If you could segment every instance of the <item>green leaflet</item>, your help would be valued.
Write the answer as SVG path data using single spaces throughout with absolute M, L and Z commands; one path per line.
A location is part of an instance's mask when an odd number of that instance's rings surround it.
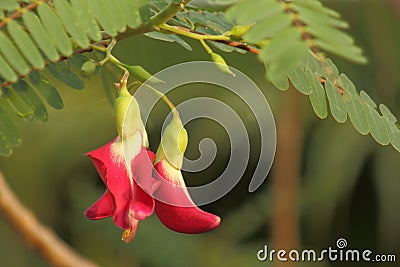
M 250 43 L 256 43 L 260 41 L 265 38 L 270 38 L 274 36 L 281 31 L 289 26 L 293 22 L 288 15 L 284 13 L 278 13 L 273 16 L 267 18 L 263 21 L 257 24 L 250 29 L 248 33 L 243 36 L 244 40 Z
M 229 30 L 233 27 L 233 24 L 227 21 L 224 14 L 220 12 L 218 13 L 214 13 L 207 11 L 205 11 L 204 14 L 206 18 L 207 26 L 210 27 L 220 33 L 223 33 Z
M 280 90 L 284 91 L 288 89 L 289 87 L 289 82 L 287 78 L 287 77 L 282 76 L 282 77 L 274 77 L 269 76 L 269 74 L 267 71 L 266 78 L 266 79 L 270 80 L 274 86 L 278 88 Z
M 163 41 L 170 42 L 174 42 L 178 44 L 184 48 L 189 51 L 192 51 L 192 49 L 190 45 L 181 38 L 178 36 L 174 34 L 166 34 L 153 31 L 155 32 L 151 32 L 144 34 L 144 35 L 150 38 Z
M 10 20 L 8 24 L 8 31 L 10 35 L 24 56 L 34 68 L 42 69 L 45 65 L 44 61 L 38 49 L 29 36 L 15 20 Z
M 300 19 L 303 21 L 307 24 L 323 24 L 338 28 L 342 28 L 344 29 L 349 27 L 349 24 L 346 22 L 334 17 L 321 15 L 321 12 L 311 9 L 305 7 L 297 4 L 294 2 L 295 9 L 299 14 Z
M 339 77 L 339 71 L 335 64 L 333 63 L 331 59 L 328 58 L 323 62 L 322 67 L 323 73 L 327 79 L 333 82 L 335 82 Z
M 343 97 L 349 117 L 356 130 L 363 135 L 365 135 L 369 133 L 369 127 L 359 96 L 356 94 L 351 94 L 350 92 L 346 91 L 345 90 Z
M 137 28 L 143 24 L 147 24 L 150 20 L 151 15 L 150 8 L 147 0 L 125 0 L 125 12 L 128 12 L 127 17 L 127 25 L 132 28 Z
M 383 117 L 386 119 L 384 120 L 386 129 L 387 129 L 390 140 L 390 142 L 395 149 L 400 152 L 400 129 L 392 122 L 386 117 Z
M 57 12 L 65 28 L 74 40 L 80 47 L 85 48 L 89 46 L 89 40 L 85 33 L 84 29 L 81 25 L 76 13 L 69 3 L 65 0 L 54 0 L 54 3 L 57 10 L 62 10 L 62 12 Z
M 4 79 L 12 82 L 16 82 L 18 78 L 14 71 L 12 69 L 0 54 L 0 77 Z
M 300 38 L 300 34 L 296 28 L 289 28 L 279 33 L 276 37 L 272 39 L 270 43 L 263 47 L 259 56 L 262 61 L 266 64 L 268 73 L 268 77 L 274 79 L 277 77 L 287 75 L 291 68 L 295 66 L 299 62 L 307 56 L 308 50 L 304 44 L 299 42 Z
M 319 76 L 324 76 L 324 74 L 322 68 L 322 64 L 313 56 L 311 52 L 309 52 L 303 64 L 307 69 L 311 70 L 312 73 L 314 73 Z
M 341 30 L 348 27 L 347 23 L 341 20 L 338 13 L 330 9 L 323 6 L 319 1 L 313 0 L 284 1 L 268 0 L 241 0 L 226 11 L 226 16 L 238 24 L 247 24 L 256 23 L 244 37 L 246 42 L 263 44 L 266 41 L 274 41 L 277 36 L 288 28 L 297 28 L 297 31 L 303 33 L 302 37 L 303 41 L 307 41 L 307 45 L 311 45 L 310 38 L 315 40 L 312 43 L 322 49 L 340 56 L 357 63 L 366 63 L 366 59 L 362 54 L 362 50 L 355 45 L 353 38 Z M 296 13 L 295 18 L 292 13 Z M 282 50 L 289 51 L 282 48 Z
M 62 109 L 63 107 L 63 102 L 60 95 L 59 94 L 56 89 L 51 83 L 44 75 L 39 72 L 35 71 L 32 71 L 29 76 L 30 80 L 31 83 L 40 94 L 46 101 L 50 106 L 56 109 Z
M 360 95 L 361 99 L 364 104 L 368 105 L 374 109 L 378 108 L 377 107 L 376 103 L 371 99 L 371 98 L 365 91 L 361 90 Z
M 7 87 L 8 88 L 3 88 L 3 93 L 5 97 L 14 109 L 18 115 L 18 116 L 22 117 L 26 117 L 31 116 L 34 112 L 33 108 L 28 100 L 27 102 L 26 99 L 20 95 L 18 91 L 15 90 L 15 88 L 11 88 Z
M 41 21 L 44 27 L 48 33 L 51 39 L 55 46 L 60 52 L 63 56 L 70 56 L 72 53 L 72 48 L 71 43 L 58 16 L 55 14 L 48 4 L 41 4 L 38 8 L 38 13 Z
M 70 69 L 66 62 L 61 62 L 57 63 L 49 63 L 48 68 L 51 74 L 56 78 L 65 84 L 75 89 L 76 89 L 80 90 L 84 88 L 84 82 L 73 72 Z
M 94 17 L 92 10 L 89 8 L 88 1 L 74 0 L 69 1 L 71 2 L 72 9 L 76 12 L 76 16 L 79 21 L 82 28 L 85 32 L 85 33 L 91 40 L 95 41 L 99 41 L 101 38 L 101 34 L 100 29 Z
M 3 0 L 1 1 L 0 2 L 0 10 L 4 9 L 5 10 L 13 10 L 18 8 L 19 6 L 16 0 Z
M 312 88 L 312 92 L 309 96 L 314 111 L 319 118 L 324 119 L 328 116 L 326 97 L 325 90 L 315 75 L 311 75 L 313 76 L 307 76 L 308 80 L 308 82 Z
M 118 31 L 117 25 L 115 25 L 114 20 L 113 22 L 114 17 L 111 12 L 112 9 L 109 5 L 108 1 L 100 0 L 90 0 L 89 2 L 88 0 L 89 7 L 92 11 L 94 15 L 94 16 L 101 27 L 102 28 L 112 36 L 116 36 Z
M 296 89 L 297 89 L 302 93 L 306 95 L 308 95 L 312 93 L 312 86 L 309 82 L 309 78 L 306 76 L 310 75 L 309 76 L 313 75 L 311 71 L 309 70 L 305 70 L 304 71 L 302 67 L 294 67 L 289 74 L 289 78 L 292 83 Z
M 7 140 L 7 138 L 2 134 L 4 133 L 0 132 L 0 155 L 3 156 L 10 156 L 12 153 L 12 149 L 10 145 L 8 145 Z
M 315 40 L 316 45 L 322 49 L 335 54 L 344 58 L 348 60 L 352 61 L 356 63 L 363 64 L 367 63 L 367 59 L 362 55 L 362 50 L 358 48 L 355 47 L 350 49 L 346 46 L 344 46 L 332 44 L 328 41 L 321 40 L 317 39 L 318 40 Z
M 328 99 L 332 115 L 335 120 L 340 123 L 343 123 L 347 121 L 347 112 L 345 103 L 343 97 L 334 85 L 330 80 L 326 80 L 325 84 L 326 92 Z
M 52 61 L 58 60 L 59 55 L 48 34 L 43 27 L 38 17 L 31 11 L 26 11 L 23 15 L 23 20 L 26 26 L 30 32 L 33 39 L 44 54 Z
M 280 3 L 275 0 L 258 0 L 256 1 L 252 0 L 242 0 L 226 11 L 226 18 L 233 20 L 238 24 L 248 24 L 254 22 L 260 21 L 265 18 L 280 12 L 282 12 L 282 7 Z
M 304 59 L 308 52 L 308 50 L 307 46 L 303 43 L 299 43 L 299 44 L 295 46 L 286 53 L 282 55 L 279 59 L 278 58 L 279 62 L 280 63 L 274 62 L 269 65 L 269 77 L 273 79 L 278 79 L 283 76 L 287 77 L 291 69 L 296 66 Z
M 15 125 L 8 120 L 7 113 L 12 122 L 18 116 L 26 121 L 33 119 L 39 121 L 47 121 L 47 112 L 41 98 L 55 109 L 60 109 L 64 106 L 61 97 L 54 86 L 45 75 L 36 70 L 45 68 L 45 62 L 53 76 L 65 84 L 76 89 L 82 89 L 84 85 L 83 81 L 70 69 L 69 60 L 57 63 L 61 56 L 69 58 L 74 50 L 89 47 L 91 41 L 98 41 L 105 35 L 115 36 L 119 32 L 125 31 L 127 26 L 137 28 L 149 22 L 152 15 L 148 2 L 144 0 L 115 0 L 111 6 L 109 1 L 103 0 L 54 0 L 52 6 L 45 2 L 30 10 L 24 10 L 23 3 L 30 3 L 26 1 L 4 0 L 0 2 L 0 11 L 2 15 L 6 14 L 5 10 L 21 10 L 21 19 L 10 19 L 0 32 L 0 82 L 9 87 L 1 88 L 0 99 L 1 117 L 0 128 L 0 155 L 9 155 L 13 147 L 19 144 L 20 140 L 12 139 L 7 129 L 12 129 L 11 133 L 16 131 Z M 223 18 L 219 15 L 203 13 L 203 18 L 207 21 L 217 24 Z M 173 36 L 173 40 L 187 49 L 192 49 L 189 45 L 179 37 Z M 18 75 L 29 76 L 29 83 L 19 79 Z M 78 64 L 81 56 L 75 56 L 70 62 Z M 114 93 L 113 80 L 109 80 L 109 85 Z M 110 92 L 109 99 L 114 98 Z M 14 135 L 20 139 L 19 134 Z M 10 116 L 9 110 L 13 111 Z
M 190 29 L 195 29 L 200 32 L 204 32 L 205 29 L 208 34 L 221 34 L 231 30 L 234 25 L 226 20 L 226 17 L 221 13 L 216 14 L 208 12 L 200 12 L 191 10 L 187 13 L 178 13 L 175 20 L 173 20 L 175 24 L 188 25 Z
M 370 132 L 372 136 L 378 143 L 382 145 L 386 145 L 390 143 L 390 139 L 388 131 L 385 124 L 384 117 L 379 114 L 376 110 L 376 105 L 373 100 L 369 97 L 367 93 L 363 91 L 360 92 L 361 99 L 364 103 L 363 106 L 364 112 L 366 116 Z
M 379 107 L 379 109 L 384 117 L 386 117 L 388 120 L 389 121 L 393 123 L 397 122 L 397 119 L 393 114 L 387 107 L 386 105 L 382 104 L 380 104 Z
M 231 52 L 237 52 L 241 54 L 245 54 L 247 51 L 240 49 L 236 47 L 228 46 L 230 45 L 224 45 L 226 44 L 216 42 L 206 41 L 206 43 L 224 52 L 230 53 Z
M 354 84 L 345 74 L 341 73 L 339 76 L 339 80 L 338 80 L 342 88 L 346 91 L 353 95 L 358 95 L 356 88 Z
M 17 146 L 21 144 L 22 140 L 19 132 L 12 119 L 4 109 L 1 104 L 0 107 L 0 131 L 5 138 L 7 140 L 3 140 L 11 146 Z
M 23 75 L 29 72 L 30 68 L 29 67 L 17 49 L 8 37 L 1 31 L 0 32 L 0 52 L 8 62 L 10 66 L 14 68 L 17 72 L 18 74 L 22 74 Z
M 270 63 L 275 61 L 279 61 L 279 57 L 298 45 L 300 40 L 300 32 L 295 28 L 288 28 L 276 35 L 262 50 L 260 54 L 261 59 L 266 63 Z
M 32 87 L 27 83 L 23 80 L 21 80 L 17 83 L 12 85 L 13 90 L 14 88 L 15 93 L 19 95 L 19 96 L 33 111 L 33 118 L 38 121 L 44 122 L 47 121 L 48 117 L 47 115 L 47 111 L 41 100 L 34 91 Z
M 293 4 L 296 6 L 301 6 L 309 9 L 322 14 L 336 18 L 340 18 L 340 14 L 333 10 L 323 6 L 319 1 L 311 0 L 298 0 L 293 2 Z
M 384 117 L 381 116 L 375 109 L 370 106 L 366 104 L 363 105 L 365 115 L 366 115 L 367 120 L 370 132 L 372 136 L 376 141 L 377 142 L 382 145 L 386 145 L 390 143 L 390 139 L 388 131 L 385 124 Z
M 126 29 L 126 22 L 128 18 L 131 14 L 129 12 L 127 15 L 125 8 L 127 8 L 123 6 L 125 1 L 126 0 L 121 0 L 119 1 L 113 1 L 113 5 L 111 6 L 109 5 L 109 1 L 104 1 L 108 6 L 109 9 L 112 9 L 112 13 L 117 14 L 119 14 L 119 16 L 114 16 L 113 23 L 118 32 L 124 32 Z

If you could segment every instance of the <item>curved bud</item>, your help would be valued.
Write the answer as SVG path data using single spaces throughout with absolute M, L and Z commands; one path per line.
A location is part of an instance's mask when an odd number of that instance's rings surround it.
M 235 75 L 229 68 L 227 64 L 223 58 L 223 57 L 218 54 L 217 54 L 213 52 L 210 53 L 212 61 L 215 62 L 217 67 L 222 71 L 233 76 L 235 76 Z
M 178 115 L 174 115 L 169 125 L 165 129 L 161 139 L 161 143 L 157 151 L 155 164 L 156 163 L 164 159 L 168 161 L 171 165 L 180 170 L 182 166 L 183 162 L 183 155 L 186 149 L 188 141 L 188 137 L 187 132 L 182 123 Z
M 235 26 L 229 31 L 224 34 L 226 36 L 241 37 L 249 31 L 250 29 L 255 23 L 251 23 L 253 24 L 241 25 L 237 25 Z

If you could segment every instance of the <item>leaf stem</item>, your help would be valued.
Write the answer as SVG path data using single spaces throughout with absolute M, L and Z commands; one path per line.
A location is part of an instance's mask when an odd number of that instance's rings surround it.
M 118 60 L 115 56 L 112 55 L 112 51 L 116 44 L 117 44 L 117 40 L 113 38 L 107 48 L 96 45 L 91 45 L 91 49 L 92 48 L 95 50 L 102 52 L 106 54 L 104 58 L 101 61 L 97 62 L 98 67 L 99 66 L 102 66 L 108 62 L 111 62 L 122 70 L 126 71 L 127 69 L 126 67 L 127 65 Z
M 153 26 L 158 26 L 165 23 L 170 19 L 176 15 L 180 10 L 184 8 L 184 6 L 188 4 L 192 0 L 182 0 L 179 2 L 175 1 L 171 1 L 171 3 L 166 7 L 150 19 L 150 25 Z
M 158 95 L 169 107 L 173 113 L 173 116 L 179 118 L 179 114 L 175 106 L 165 94 L 159 91 L 150 85 L 146 84 L 147 83 L 142 83 L 142 85 L 143 85 Z
M 212 35 L 200 34 L 184 30 L 179 27 L 167 25 L 165 23 L 158 26 L 161 29 L 166 30 L 170 32 L 184 36 L 197 40 L 214 40 L 229 41 L 230 39 L 229 37 L 222 35 Z
M 209 54 L 213 53 L 212 49 L 208 46 L 204 40 L 200 40 L 200 42 L 204 48 L 207 52 Z

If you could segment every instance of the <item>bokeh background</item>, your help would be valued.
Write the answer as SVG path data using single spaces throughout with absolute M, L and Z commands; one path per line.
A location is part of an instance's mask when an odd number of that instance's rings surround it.
M 90 160 L 82 155 L 106 143 L 116 135 L 111 108 L 97 75 L 86 81 L 86 89 L 78 91 L 60 86 L 65 108 L 61 111 L 49 110 L 49 122 L 45 124 L 33 123 L 22 127 L 23 145 L 16 149 L 12 157 L 0 159 L 0 169 L 22 202 L 45 224 L 49 226 L 68 243 L 85 256 L 102 266 L 182 267 L 213 266 L 279 266 L 278 262 L 259 262 L 255 254 L 266 245 L 272 249 L 306 248 L 319 250 L 336 246 L 337 238 L 347 238 L 349 248 L 369 248 L 375 253 L 396 254 L 398 263 L 388 263 L 384 266 L 400 266 L 400 154 L 390 147 L 381 147 L 369 137 L 359 135 L 348 122 L 341 126 L 330 118 L 323 121 L 316 118 L 306 97 L 296 92 L 280 92 L 264 79 L 264 69 L 254 55 L 224 54 L 227 62 L 252 78 L 262 90 L 274 113 L 278 129 L 278 151 L 271 173 L 262 186 L 252 194 L 246 190 L 257 162 L 259 138 L 256 123 L 246 107 L 233 96 L 210 86 L 193 86 L 173 91 L 169 96 L 176 105 L 194 96 L 207 96 L 223 100 L 241 115 L 247 126 L 252 146 L 252 154 L 244 177 L 230 193 L 216 202 L 201 208 L 222 216 L 221 226 L 213 231 L 199 235 L 186 235 L 173 232 L 162 225 L 155 215 L 140 223 L 136 239 L 128 245 L 120 240 L 121 230 L 115 227 L 111 219 L 96 221 L 88 221 L 82 214 L 105 190 Z M 351 77 L 359 89 L 365 90 L 379 103 L 385 103 L 399 118 L 400 114 L 400 2 L 396 0 L 374 0 L 350 1 L 323 1 L 329 6 L 339 11 L 351 26 L 350 31 L 369 59 L 369 65 L 359 66 L 334 58 L 341 71 Z M 114 54 L 126 63 L 143 65 L 153 73 L 174 64 L 194 60 L 208 60 L 208 56 L 196 42 L 190 42 L 194 49 L 191 53 L 174 44 L 161 42 L 144 37 L 136 37 L 119 43 Z M 217 158 L 210 167 L 199 173 L 184 173 L 188 185 L 206 184 L 224 170 L 229 156 L 229 140 L 222 127 L 209 120 L 197 120 L 188 124 L 189 144 L 186 156 L 193 159 L 199 157 L 198 142 L 206 136 L 214 140 L 218 148 Z M 0 213 L 0 266 L 49 266 L 38 253 L 30 249 Z M 168 110 L 161 104 L 147 126 L 152 150 L 156 149 L 159 141 L 162 119 Z M 345 262 L 305 262 L 292 266 L 366 266 L 365 263 Z M 377 263 L 371 263 L 367 266 L 382 266 Z

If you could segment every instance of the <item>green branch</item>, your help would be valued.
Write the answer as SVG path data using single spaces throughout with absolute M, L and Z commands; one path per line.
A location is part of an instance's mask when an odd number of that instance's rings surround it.
M 150 21 L 150 25 L 155 26 L 157 26 L 165 23 L 177 14 L 180 10 L 184 8 L 184 6 L 188 4 L 192 0 L 181 0 L 180 2 L 172 1 L 169 5 L 154 16 L 152 17 Z
M 161 29 L 166 30 L 172 33 L 178 34 L 184 36 L 197 40 L 212 40 L 225 41 L 229 41 L 230 39 L 229 37 L 222 35 L 211 35 L 201 34 L 195 33 L 179 27 L 167 25 L 168 24 L 160 24 L 158 27 Z

